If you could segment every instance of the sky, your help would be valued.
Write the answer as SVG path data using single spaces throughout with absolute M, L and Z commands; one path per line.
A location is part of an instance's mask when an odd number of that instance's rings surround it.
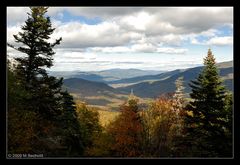
M 49 69 L 52 71 L 96 71 L 117 68 L 127 69 L 132 68 L 150 70 L 161 70 L 168 71 L 176 69 L 183 69 L 202 65 L 203 59 L 206 55 L 210 47 L 215 57 L 217 62 L 221 62 L 233 60 L 233 7 L 50 7 L 46 15 L 50 17 L 53 27 L 56 28 L 49 41 L 52 42 L 60 37 L 63 39 L 60 45 L 55 47 L 54 66 Z M 31 10 L 27 7 L 7 7 L 7 42 L 17 46 L 21 46 L 14 41 L 13 35 L 21 31 L 21 27 L 27 19 L 27 13 Z M 8 47 L 7 52 L 10 57 L 25 56 Z

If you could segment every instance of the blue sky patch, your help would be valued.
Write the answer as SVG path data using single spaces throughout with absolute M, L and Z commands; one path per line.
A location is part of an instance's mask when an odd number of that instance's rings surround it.
M 75 21 L 85 24 L 91 25 L 95 25 L 101 23 L 102 21 L 100 17 L 90 18 L 85 17 L 83 16 L 79 16 L 73 15 L 69 12 L 68 11 L 64 11 L 60 13 L 57 13 L 59 14 L 53 17 L 56 19 L 61 20 L 61 22 L 66 23 L 71 21 Z

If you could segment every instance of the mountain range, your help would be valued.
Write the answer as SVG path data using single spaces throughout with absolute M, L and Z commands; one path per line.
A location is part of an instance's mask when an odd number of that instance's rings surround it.
M 194 67 L 196 68 L 192 68 L 184 70 L 176 70 L 171 72 L 163 73 L 162 74 L 150 77 L 151 79 L 147 79 L 148 77 L 144 80 L 148 82 L 142 82 L 131 85 L 124 87 L 117 88 L 118 90 L 127 92 L 128 91 L 132 89 L 134 90 L 134 94 L 140 97 L 153 98 L 155 98 L 164 93 L 174 92 L 176 90 L 175 83 L 176 79 L 180 78 L 178 77 L 183 77 L 184 84 L 183 82 L 183 84 L 185 88 L 184 92 L 186 93 L 190 93 L 191 89 L 189 86 L 190 81 L 196 79 L 203 68 L 204 67 Z M 227 67 L 224 65 L 218 65 L 219 71 L 220 76 L 224 79 L 224 84 L 227 88 L 228 89 L 232 91 L 233 89 L 233 85 L 232 87 L 233 81 L 233 67 Z M 157 78 L 161 78 L 163 79 L 159 81 Z M 152 81 L 147 81 L 147 80 L 151 80 Z M 135 78 L 136 80 L 139 78 Z
M 76 72 L 70 76 L 71 78 L 64 79 L 64 87 L 71 93 L 76 97 L 84 100 L 90 104 L 103 106 L 110 105 L 115 105 L 126 100 L 131 90 L 133 90 L 135 95 L 141 98 L 148 98 L 152 99 L 157 97 L 161 95 L 161 94 L 174 92 L 176 90 L 175 83 L 176 79 L 183 76 L 184 82 L 183 84 L 185 88 L 184 92 L 187 94 L 191 92 L 191 88 L 189 86 L 190 81 L 196 79 L 203 68 L 203 66 L 199 66 L 201 67 L 197 67 L 186 69 L 179 69 L 171 71 L 166 72 L 160 71 L 148 71 L 133 69 L 116 69 L 101 71 L 87 73 L 85 72 Z M 224 85 L 230 90 L 233 91 L 233 61 L 230 61 L 217 64 L 219 71 L 220 75 L 224 81 Z
M 115 81 L 139 76 L 152 75 L 156 75 L 165 72 L 165 71 L 146 70 L 134 69 L 122 69 L 116 68 L 114 69 L 105 70 L 99 71 L 91 71 L 87 72 L 79 71 L 49 71 L 49 74 L 58 77 L 62 77 L 66 79 L 69 78 L 79 78 L 91 81 L 101 82 L 105 82 L 106 83 L 111 81 Z

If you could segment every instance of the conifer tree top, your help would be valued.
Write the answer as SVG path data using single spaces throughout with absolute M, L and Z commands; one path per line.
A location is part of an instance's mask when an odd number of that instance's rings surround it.
M 204 58 L 204 65 L 210 65 L 208 64 L 212 65 L 215 65 L 216 64 L 214 56 L 212 53 L 211 49 L 209 47 L 207 56 L 208 57 Z

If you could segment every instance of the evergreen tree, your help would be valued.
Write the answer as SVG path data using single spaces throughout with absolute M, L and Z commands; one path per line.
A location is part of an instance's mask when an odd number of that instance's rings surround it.
M 55 53 L 52 48 L 59 44 L 62 38 L 58 39 L 53 43 L 49 43 L 50 35 L 56 30 L 53 28 L 49 17 L 45 16 L 48 8 L 46 7 L 30 7 L 32 13 L 28 13 L 28 18 L 26 21 L 24 26 L 21 27 L 23 32 L 19 32 L 18 35 L 14 35 L 16 42 L 23 45 L 17 48 L 15 46 L 8 44 L 8 45 L 21 52 L 28 56 L 23 57 L 15 58 L 18 63 L 17 72 L 18 78 L 28 91 L 32 93 L 32 99 L 30 100 L 35 106 L 34 110 L 39 111 L 44 114 L 48 117 L 55 115 L 59 106 L 55 103 L 61 98 L 58 98 L 62 83 L 62 79 L 59 80 L 54 77 L 48 75 L 45 68 L 50 68 L 53 64 L 52 62 L 53 58 L 52 58 Z
M 28 18 L 25 23 L 22 27 L 23 32 L 19 32 L 18 35 L 13 35 L 17 43 L 21 43 L 24 45 L 18 48 L 11 46 L 23 53 L 27 54 L 27 57 L 23 58 L 15 58 L 20 63 L 19 68 L 25 81 L 26 81 L 27 85 L 31 86 L 34 80 L 39 76 L 46 76 L 46 71 L 41 67 L 46 67 L 50 68 L 53 64 L 52 63 L 52 57 L 55 53 L 52 48 L 60 43 L 63 38 L 58 39 L 53 43 L 48 42 L 50 35 L 54 32 L 55 28 L 53 28 L 49 17 L 46 17 L 45 14 L 48 8 L 46 7 L 30 7 L 32 13 L 28 13 Z
M 8 143 L 7 152 L 11 154 L 18 153 L 31 153 L 33 150 L 33 146 L 31 142 L 34 141 L 34 137 L 35 139 L 37 133 L 36 126 L 38 124 L 36 121 L 37 117 L 38 117 L 36 113 L 28 110 L 32 107 L 31 106 L 26 100 L 27 98 L 31 97 L 31 93 L 25 90 L 23 86 L 19 82 L 14 71 L 14 66 L 10 66 L 12 65 L 9 60 L 7 63 L 8 89 L 7 87 L 8 98 L 7 100 L 8 102 L 8 109 L 7 113 L 8 119 L 8 134 L 7 132 L 8 139 Z
M 192 92 L 190 95 L 193 100 L 186 107 L 187 113 L 185 119 L 185 129 L 186 133 L 185 138 L 184 136 L 187 145 L 192 147 L 190 151 L 193 154 L 190 156 L 202 156 L 206 157 L 225 156 L 231 156 L 231 152 L 228 145 L 232 143 L 231 138 L 229 140 L 229 128 L 232 124 L 231 123 L 232 116 L 228 114 L 232 111 L 231 107 L 226 109 L 227 102 L 226 91 L 219 76 L 218 71 L 216 65 L 215 59 L 210 49 L 209 48 L 207 56 L 204 60 L 204 68 L 195 81 L 191 81 L 190 87 L 192 88 Z
M 62 92 L 61 93 L 62 97 L 61 104 L 62 112 L 60 116 L 58 118 L 58 125 L 59 129 L 58 130 L 60 135 L 63 137 L 61 141 L 62 145 L 66 147 L 67 151 L 67 156 L 79 156 L 83 154 L 83 144 L 81 132 L 80 125 L 77 115 L 75 103 L 72 96 L 66 91 Z
M 22 32 L 19 32 L 18 35 L 14 35 L 15 41 L 23 45 L 18 48 L 9 44 L 7 45 L 27 55 L 25 56 L 15 58 L 18 64 L 15 70 L 16 72 L 16 78 L 18 81 L 18 85 L 28 94 L 24 101 L 24 106 L 29 105 L 25 109 L 32 114 L 36 114 L 33 119 L 37 126 L 30 126 L 34 133 L 34 139 L 29 140 L 30 148 L 27 150 L 33 153 L 44 153 L 44 156 L 69 156 L 80 155 L 82 152 L 82 145 L 79 123 L 76 116 L 75 108 L 72 96 L 70 96 L 68 92 L 62 92 L 62 83 L 63 79 L 58 79 L 55 77 L 48 75 L 46 68 L 50 68 L 53 64 L 52 62 L 54 53 L 53 48 L 61 42 L 62 38 L 58 39 L 53 43 L 49 43 L 50 36 L 54 31 L 49 17 L 45 16 L 48 8 L 46 7 L 31 7 L 31 13 L 28 13 L 28 18 L 22 28 Z M 18 116 L 11 115 L 8 120 L 19 120 Z M 9 107 L 17 108 L 11 100 Z M 23 113 L 27 114 L 29 113 L 25 112 Z M 13 151 L 15 150 L 13 146 Z

